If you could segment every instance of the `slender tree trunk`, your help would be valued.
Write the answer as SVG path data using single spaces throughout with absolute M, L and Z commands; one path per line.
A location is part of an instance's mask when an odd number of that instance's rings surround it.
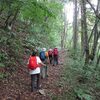
M 95 25 L 94 25 L 90 35 L 88 41 L 89 43 L 92 38 L 95 28 L 97 25 L 99 21 L 100 20 L 96 21 L 95 20 Z
M 85 51 L 84 48 L 84 32 L 83 34 L 84 30 L 83 31 L 84 25 L 83 27 L 84 23 L 83 12 L 83 2 L 81 1 L 80 0 L 81 4 L 81 48 L 82 56 Z
M 98 46 L 97 57 L 96 68 L 97 68 L 100 62 L 100 43 Z M 98 33 L 100 34 L 100 32 Z M 100 35 L 99 35 L 99 36 L 100 36 Z
M 61 35 L 61 47 L 63 50 L 64 46 L 64 32 L 62 32 Z
M 99 21 L 99 20 L 97 16 L 96 16 L 95 20 L 95 24 L 92 30 L 89 40 L 89 42 L 91 38 L 93 35 L 93 44 L 91 54 L 91 58 L 89 59 L 94 60 L 97 49 L 99 37 L 99 31 L 98 33 L 99 23 L 98 25 Z M 99 15 L 100 3 L 100 1 L 98 1 L 96 10 L 95 10 L 97 15 Z M 91 2 L 90 4 L 92 5 Z M 93 7 L 92 6 L 92 8 L 93 8 Z
M 10 27 L 12 24 L 12 22 L 13 24 L 16 19 L 19 11 L 19 8 L 17 8 L 12 20 L 9 22 Z
M 65 15 L 66 12 L 64 7 L 64 11 L 62 15 L 64 23 L 63 28 L 63 32 L 61 34 L 61 48 L 65 48 L 66 44 L 65 46 L 66 42 L 67 33 L 66 30 L 67 27 L 66 14 Z
M 82 0 L 80 6 L 81 4 L 81 54 L 83 55 L 85 51 L 84 48 L 84 35 L 83 31 L 84 25 L 83 27 L 84 22 L 83 13 L 83 7 Z
M 98 0 L 98 4 L 97 8 L 99 12 L 98 14 L 96 9 L 95 11 L 95 9 L 93 5 L 92 5 L 90 1 L 92 0 L 86 0 L 89 4 L 93 10 L 95 14 L 95 15 L 99 20 L 100 18 L 100 0 Z
M 12 14 L 9 14 L 7 17 L 6 21 L 5 22 L 5 28 L 7 28 L 9 23 L 9 20 Z
M 81 25 L 82 31 L 82 35 L 81 40 L 82 38 L 81 42 L 82 40 L 81 44 L 82 43 L 84 49 L 82 50 L 84 50 L 85 58 L 85 63 L 87 64 L 89 61 L 89 45 L 88 40 L 87 29 L 86 16 L 86 2 L 87 1 L 83 0 L 81 2 L 81 18 L 82 16 Z
M 67 29 L 67 23 L 65 19 L 67 18 L 65 16 L 64 21 L 64 26 L 63 39 L 63 48 L 65 48 L 66 41 L 67 35 L 66 27 Z
M 73 47 L 76 52 L 77 49 L 77 40 L 78 36 L 77 29 L 77 0 L 74 0 L 73 2 L 74 6 L 74 10 L 73 23 Z
M 94 30 L 94 37 L 92 49 L 91 53 L 92 57 L 92 59 L 90 60 L 94 60 L 95 55 L 97 46 L 98 44 L 98 34 L 97 23 Z M 98 20 L 96 18 L 95 22 L 96 24 Z
M 96 67 L 98 67 L 98 66 L 100 62 L 100 54 L 97 59 Z

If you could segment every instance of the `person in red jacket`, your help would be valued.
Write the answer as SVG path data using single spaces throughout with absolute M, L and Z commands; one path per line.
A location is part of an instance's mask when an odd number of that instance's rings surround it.
M 43 66 L 47 66 L 43 63 L 42 62 L 38 56 L 37 57 L 37 52 L 34 50 L 28 61 L 28 67 L 30 64 L 29 65 L 30 61 L 30 60 L 33 56 L 33 58 L 36 58 L 36 60 L 33 59 L 33 61 L 36 67 L 35 66 L 35 70 L 34 68 L 32 69 L 31 67 L 31 70 L 29 66 L 28 69 L 29 67 L 29 73 L 31 76 L 31 92 L 32 92 L 37 89 L 39 89 L 40 83 L 40 67 Z M 37 64 L 36 65 L 36 63 L 37 63 Z M 37 67 L 37 65 L 38 65 L 38 66 Z
M 53 51 L 53 65 L 58 65 L 58 48 L 54 48 Z

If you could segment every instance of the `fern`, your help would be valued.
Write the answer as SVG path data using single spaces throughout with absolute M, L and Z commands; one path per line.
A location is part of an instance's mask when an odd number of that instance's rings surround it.
M 82 90 L 84 89 L 77 88 L 79 89 L 75 89 L 74 91 L 78 99 L 79 98 L 81 100 L 93 100 L 93 98 L 89 93 L 88 95 L 87 91 Z

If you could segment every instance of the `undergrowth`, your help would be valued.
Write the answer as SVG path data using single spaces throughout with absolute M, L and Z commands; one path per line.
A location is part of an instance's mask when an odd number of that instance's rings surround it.
M 100 67 L 96 68 L 95 63 L 93 62 L 88 65 L 85 65 L 84 62 L 84 58 L 80 55 L 78 55 L 82 53 L 78 52 L 75 54 L 71 51 L 70 53 L 69 51 L 65 62 L 63 71 L 62 72 L 61 79 L 59 83 L 59 85 L 63 90 L 63 92 L 61 96 L 53 96 L 53 99 L 51 100 L 99 100 L 100 98 Z
M 17 67 L 20 62 L 22 62 L 22 59 L 24 51 L 22 44 L 22 39 L 17 35 L 19 34 L 11 32 L 4 30 L 0 30 L 0 79 L 7 77 L 8 74 L 12 74 L 15 70 L 16 72 Z

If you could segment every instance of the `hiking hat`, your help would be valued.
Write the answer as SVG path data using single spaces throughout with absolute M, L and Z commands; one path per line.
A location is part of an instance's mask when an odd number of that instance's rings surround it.
M 46 48 L 42 48 L 43 51 L 46 51 Z
M 49 49 L 49 51 L 52 51 L 52 49 Z

